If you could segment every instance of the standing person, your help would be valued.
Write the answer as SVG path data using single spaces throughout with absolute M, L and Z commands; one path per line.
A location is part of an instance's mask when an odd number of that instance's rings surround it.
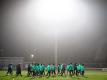
M 79 63 L 77 66 L 77 77 L 81 72 L 81 65 Z
M 85 72 L 85 68 L 84 64 L 81 64 L 81 74 L 83 77 Z
M 36 72 L 38 77 L 40 75 L 40 71 L 39 62 L 36 67 Z
M 71 62 L 69 65 L 69 73 L 71 77 L 73 74 L 73 66 Z
M 39 65 L 40 71 L 40 75 L 42 78 L 43 74 L 43 68 L 42 64 Z
M 36 76 L 35 75 L 35 65 L 33 63 L 31 69 L 32 73 L 32 77 Z
M 13 68 L 12 64 L 9 64 L 8 67 L 7 75 L 10 74 L 12 75 L 13 69 L 11 68 Z
M 77 64 L 76 62 L 74 65 L 74 70 L 73 74 L 77 76 L 78 76 Z
M 31 71 L 31 66 L 32 65 L 28 64 L 28 76 L 30 76 L 32 72 Z
M 47 69 L 47 76 L 49 77 L 51 74 L 51 68 L 50 64 L 48 64 Z
M 46 65 L 42 64 L 43 70 L 43 76 L 45 76 L 45 66 Z
M 54 64 L 53 64 L 51 68 L 52 70 L 52 75 L 56 75 L 56 68 Z
M 61 76 L 65 75 L 65 72 L 66 68 L 64 64 L 61 64 Z
M 69 73 L 69 65 L 68 63 L 66 68 L 67 72 L 67 76 Z
M 29 66 L 31 66 L 31 77 L 33 74 L 33 67 L 32 69 L 33 63 Z
M 21 67 L 19 63 L 16 67 L 16 76 L 20 75 L 21 76 L 22 76 L 21 71 Z
M 61 65 L 59 63 L 58 66 L 58 73 L 56 74 L 60 74 L 61 69 Z

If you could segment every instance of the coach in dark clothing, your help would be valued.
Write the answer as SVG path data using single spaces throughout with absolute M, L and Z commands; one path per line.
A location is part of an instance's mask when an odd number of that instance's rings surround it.
M 29 63 L 28 68 L 28 75 L 29 77 L 32 73 L 31 69 L 31 65 Z
M 23 76 L 21 74 L 21 67 L 19 63 L 16 67 L 16 76 L 21 75 L 19 76 Z
M 12 64 L 9 64 L 8 67 L 7 75 L 10 74 L 12 75 Z

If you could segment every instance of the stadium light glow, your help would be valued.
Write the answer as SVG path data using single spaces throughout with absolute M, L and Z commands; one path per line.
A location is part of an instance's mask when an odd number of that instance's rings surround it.
M 31 59 L 35 58 L 34 57 L 34 54 L 31 54 Z
M 32 24 L 30 25 L 33 25 L 35 28 L 35 25 L 37 25 L 39 30 L 44 34 L 45 33 L 48 35 L 52 35 L 52 34 L 54 35 L 56 33 L 60 34 L 65 33 L 63 32 L 69 29 L 69 28 L 73 28 L 71 27 L 75 25 L 73 24 L 76 24 L 75 28 L 76 30 L 79 29 L 81 30 L 84 29 L 82 25 L 82 28 L 81 25 L 86 24 L 87 12 L 86 5 L 80 0 L 31 0 L 28 4 L 26 8 L 27 16 L 29 20 Z
M 31 0 L 27 6 L 26 10 L 27 12 L 27 16 L 29 19 L 30 22 L 31 20 L 31 25 L 33 25 L 35 27 L 36 24 L 38 26 L 35 28 L 42 32 L 39 33 L 43 34 L 46 33 L 47 35 L 54 36 L 55 40 L 55 64 L 57 64 L 57 47 L 58 47 L 57 43 L 57 39 L 59 35 L 64 34 L 64 32 L 70 29 L 72 29 L 72 25 L 73 27 L 73 31 L 78 30 L 84 30 L 84 29 L 83 25 L 86 24 L 87 19 L 86 21 L 87 16 L 86 13 L 87 13 L 87 9 L 85 8 L 87 8 L 83 3 L 82 1 L 78 0 Z

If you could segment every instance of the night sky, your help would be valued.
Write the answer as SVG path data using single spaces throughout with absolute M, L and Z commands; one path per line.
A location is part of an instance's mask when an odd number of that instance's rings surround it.
M 53 4 L 48 1 L 50 0 L 34 0 L 35 2 L 28 0 L 0 0 L 0 57 L 25 57 L 25 60 L 29 61 L 30 59 L 30 54 L 34 54 L 35 56 L 35 60 L 42 62 L 52 63 L 54 62 L 55 42 L 55 36 L 53 33 L 54 27 L 56 31 L 57 28 L 59 32 L 57 36 L 57 43 L 58 59 L 58 63 L 77 62 L 96 62 L 107 63 L 107 1 L 105 0 L 75 0 L 79 3 L 73 2 L 77 5 L 75 5 L 69 0 L 62 0 L 62 2 L 58 2 L 58 3 L 54 2 L 54 5 L 50 5 Z M 62 4 L 61 6 L 59 5 Z

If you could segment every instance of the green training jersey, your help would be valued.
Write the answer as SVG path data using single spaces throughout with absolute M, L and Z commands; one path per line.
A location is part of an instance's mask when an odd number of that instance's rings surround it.
M 69 70 L 73 70 L 73 65 L 71 63 L 69 66 Z
M 55 65 L 51 65 L 53 66 L 51 67 L 52 71 L 55 71 L 56 68 Z
M 63 70 L 63 64 L 61 64 L 60 69 Z
M 40 65 L 39 66 L 40 71 L 43 71 L 43 67 L 44 66 Z
M 33 72 L 35 69 L 35 65 L 31 65 L 33 66 L 31 68 Z
M 77 67 L 77 70 L 80 71 L 81 70 L 81 66 L 80 63 Z
M 51 68 L 49 64 L 47 67 L 48 72 L 49 71 L 51 71 Z
M 36 71 L 39 71 L 39 65 L 36 66 Z
M 84 71 L 85 69 L 85 68 L 82 64 L 81 66 L 81 71 Z
M 67 65 L 66 70 L 69 71 L 69 65 Z
M 58 70 L 61 70 L 60 65 L 58 65 Z

